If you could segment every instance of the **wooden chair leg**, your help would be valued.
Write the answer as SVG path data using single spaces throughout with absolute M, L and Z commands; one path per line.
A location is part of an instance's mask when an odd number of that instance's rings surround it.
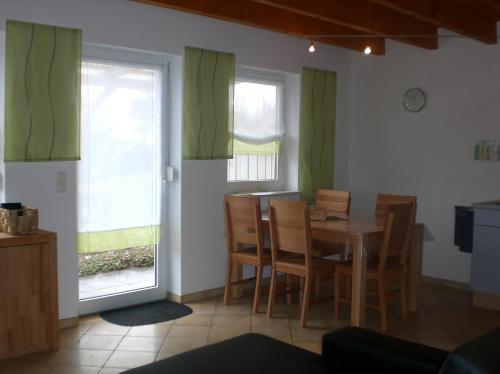
M 401 272 L 400 277 L 400 285 L 401 307 L 401 315 L 403 320 L 407 320 L 408 314 L 408 307 L 407 288 L 408 286 L 406 274 L 407 273 Z
M 287 292 L 286 297 L 287 303 L 289 306 L 292 302 L 292 295 L 290 291 L 292 289 L 291 276 L 290 274 L 286 274 L 285 276 L 286 282 L 286 290 Z
M 301 327 L 305 327 L 306 325 L 307 316 L 309 307 L 311 290 L 312 288 L 312 280 L 313 280 L 312 276 L 306 276 L 305 279 L 305 283 L 303 291 L 303 295 L 301 307 L 301 311 L 300 324 Z M 300 278 L 303 279 L 305 278 Z
M 337 271 L 339 270 L 335 271 L 334 282 L 335 282 L 334 287 L 334 294 L 335 292 L 334 299 L 334 316 L 335 320 L 339 320 L 339 312 L 341 293 L 341 275 L 339 271 Z
M 273 306 L 275 297 L 277 276 L 275 269 L 274 268 L 272 269 L 271 280 L 268 302 L 267 311 L 267 317 L 270 318 L 272 317 Z
M 254 297 L 252 311 L 253 314 L 258 313 L 258 311 L 260 304 L 260 300 L 262 284 L 263 271 L 263 267 L 261 266 L 256 266 L 255 269 L 255 275 L 256 279 Z
M 225 284 L 224 297 L 224 303 L 226 306 L 229 302 L 229 298 L 231 293 L 231 281 L 232 275 L 233 263 L 228 259 L 227 265 L 226 276 Z
M 384 279 L 379 279 L 378 282 L 378 294 L 380 310 L 381 328 L 382 332 L 387 332 L 388 328 L 387 317 L 388 317 L 387 304 L 386 292 L 385 281 Z

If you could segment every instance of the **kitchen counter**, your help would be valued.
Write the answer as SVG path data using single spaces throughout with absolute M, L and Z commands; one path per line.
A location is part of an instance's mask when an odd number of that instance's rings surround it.
M 473 246 L 471 264 L 471 281 L 470 286 L 474 293 L 473 299 L 473 303 L 478 306 L 498 309 L 500 306 L 500 273 L 498 270 L 500 267 L 500 200 L 471 204 L 474 211 L 474 221 Z
M 500 200 L 493 200 L 495 201 L 482 202 L 474 203 L 472 204 L 472 208 L 477 209 L 499 210 L 500 210 Z

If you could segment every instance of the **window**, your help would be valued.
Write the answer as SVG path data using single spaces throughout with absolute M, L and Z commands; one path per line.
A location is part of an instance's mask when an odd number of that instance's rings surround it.
M 279 160 L 280 147 L 282 142 L 283 132 L 283 110 L 282 99 L 283 83 L 278 80 L 262 79 L 254 79 L 243 76 L 237 76 L 235 84 L 234 99 L 234 157 L 228 161 L 228 181 L 234 182 L 241 181 L 271 181 L 278 180 Z

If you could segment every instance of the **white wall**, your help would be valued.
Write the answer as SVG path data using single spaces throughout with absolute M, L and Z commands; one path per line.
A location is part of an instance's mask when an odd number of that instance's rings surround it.
M 4 30 L 6 18 L 70 27 L 81 28 L 86 42 L 167 53 L 181 56 L 186 45 L 236 53 L 237 64 L 287 72 L 293 75 L 299 74 L 303 65 L 338 71 L 336 184 L 345 189 L 348 185 L 347 157 L 348 153 L 349 88 L 349 51 L 321 45 L 313 56 L 306 52 L 307 41 L 240 25 L 182 13 L 122 0 L 44 0 L 43 4 L 38 0 L 1 0 L 0 5 L 0 30 Z M 182 58 L 176 57 L 171 67 L 171 163 L 176 169 L 176 180 L 168 186 L 167 208 L 169 223 L 169 266 L 167 273 L 170 291 L 180 295 L 223 285 L 225 262 L 225 244 L 223 239 L 222 196 L 228 189 L 226 178 L 226 166 L 224 161 L 181 161 L 181 139 Z M 6 199 L 25 201 L 40 209 L 40 226 L 58 232 L 60 319 L 77 315 L 77 258 L 75 252 L 76 215 L 75 196 L 75 163 L 56 163 L 8 164 L 6 170 Z M 68 192 L 56 194 L 55 189 L 56 172 L 67 171 Z M 289 120 L 292 135 L 297 133 L 298 119 Z M 297 104 L 298 87 L 297 79 L 290 78 L 295 88 L 295 98 L 289 99 Z
M 453 244 L 454 206 L 474 202 L 500 198 L 500 163 L 473 161 L 473 142 L 484 139 L 500 139 L 500 110 L 499 99 L 500 77 L 500 45 L 487 46 L 468 39 L 442 38 L 438 51 L 427 51 L 389 41 L 385 57 L 366 57 L 353 54 L 351 69 L 351 99 L 350 103 L 351 121 L 350 179 L 352 191 L 353 211 L 373 214 L 376 193 L 382 192 L 418 195 L 418 221 L 425 223 L 432 241 L 425 242 L 424 263 L 424 275 L 469 283 L 470 255 L 461 253 Z M 405 90 L 414 86 L 422 88 L 427 96 L 427 105 L 423 111 L 415 114 L 407 112 L 401 106 L 401 96 Z

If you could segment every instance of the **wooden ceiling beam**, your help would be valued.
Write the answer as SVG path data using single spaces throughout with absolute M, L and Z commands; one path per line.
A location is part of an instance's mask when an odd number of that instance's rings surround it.
M 419 47 L 429 49 L 437 49 L 438 45 L 436 26 L 379 5 L 362 0 L 252 0 L 258 3 L 267 5 L 313 18 L 351 28 L 368 34 L 387 35 L 405 35 L 405 37 L 391 37 L 393 39 Z M 419 35 L 422 37 L 406 37 L 406 35 Z
M 132 0 L 132 1 L 159 6 L 238 23 L 287 34 L 358 51 L 362 51 L 369 45 L 374 55 L 383 55 L 385 51 L 385 39 L 378 37 L 366 37 L 366 33 L 354 29 L 294 13 L 266 5 L 256 3 L 250 0 L 240 0 L 236 1 L 230 0 Z M 321 35 L 348 35 L 348 37 L 321 37 Z M 359 34 L 359 37 L 352 37 Z
M 367 0 L 373 3 L 384 6 L 401 13 L 449 30 L 472 38 L 488 44 L 493 44 L 497 42 L 497 32 L 495 19 L 481 11 L 477 6 L 480 0 L 420 0 L 416 1 L 400 0 Z
M 481 3 L 484 4 L 485 9 L 483 10 L 486 12 L 490 15 L 496 20 L 500 20 L 500 0 L 480 0 Z

